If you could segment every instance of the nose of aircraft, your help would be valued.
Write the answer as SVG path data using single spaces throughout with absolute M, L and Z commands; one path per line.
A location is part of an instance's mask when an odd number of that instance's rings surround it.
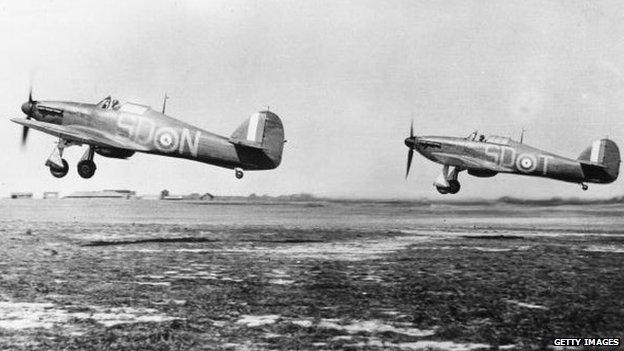
M 32 110 L 32 102 L 29 102 L 29 101 L 22 104 L 21 109 L 26 115 L 30 115 Z
M 414 148 L 415 146 L 415 138 L 413 137 L 407 137 L 404 142 L 407 147 L 410 148 Z

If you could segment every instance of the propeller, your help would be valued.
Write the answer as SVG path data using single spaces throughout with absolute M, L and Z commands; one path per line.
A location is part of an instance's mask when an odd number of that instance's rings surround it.
M 406 178 L 408 177 L 411 166 L 412 161 L 417 138 L 414 136 L 413 123 L 413 119 L 410 126 L 410 135 L 409 137 L 405 139 L 405 145 L 409 148 L 407 158 Z
M 26 119 L 29 120 L 31 119 L 33 114 L 34 106 L 37 102 L 33 100 L 32 95 L 32 84 L 29 91 L 28 102 L 24 103 L 21 108 L 22 110 L 26 115 Z M 29 131 L 29 127 L 25 126 L 23 126 L 22 135 L 22 141 L 21 139 L 22 146 L 24 146 L 26 142 L 28 135 Z
M 407 167 L 406 172 L 405 178 L 407 179 L 408 177 L 411 166 L 412 161 L 413 157 L 413 150 L 411 147 L 408 151 Z

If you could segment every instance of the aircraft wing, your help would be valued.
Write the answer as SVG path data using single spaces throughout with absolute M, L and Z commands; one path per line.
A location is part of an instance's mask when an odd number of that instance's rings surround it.
M 441 153 L 434 153 L 435 157 L 441 162 L 445 164 L 451 165 L 463 169 L 483 169 L 501 172 L 510 171 L 503 167 L 502 167 L 495 163 L 484 160 L 471 157 L 470 156 L 453 154 Z
M 138 151 L 150 151 L 144 146 L 126 139 L 111 135 L 95 129 L 84 126 L 76 126 L 60 125 L 37 121 L 18 118 L 13 118 L 11 121 L 22 125 L 48 134 L 79 143 L 108 148 L 114 148 Z

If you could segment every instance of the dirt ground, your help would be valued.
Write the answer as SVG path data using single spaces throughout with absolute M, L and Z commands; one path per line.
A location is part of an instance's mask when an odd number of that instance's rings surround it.
M 359 349 L 376 350 L 514 350 L 550 348 L 554 337 L 624 337 L 624 207 L 582 208 L 564 206 L 555 208 L 422 206 L 417 204 L 339 203 L 256 205 L 153 204 L 159 201 L 86 202 L 59 200 L 52 204 L 39 200 L 13 202 L 2 200 L 0 208 L 5 214 L 0 221 L 0 349 L 25 350 L 185 350 L 242 349 L 317 350 Z

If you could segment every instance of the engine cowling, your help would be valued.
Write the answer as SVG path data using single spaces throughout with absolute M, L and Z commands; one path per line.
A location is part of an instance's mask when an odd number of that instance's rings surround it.
M 131 157 L 135 152 L 135 151 L 123 149 L 111 148 L 96 148 L 95 151 L 98 154 L 105 157 L 112 158 L 125 159 Z
M 476 177 L 491 177 L 495 176 L 498 172 L 490 170 L 478 169 L 471 169 L 467 170 L 468 173 L 469 174 Z

